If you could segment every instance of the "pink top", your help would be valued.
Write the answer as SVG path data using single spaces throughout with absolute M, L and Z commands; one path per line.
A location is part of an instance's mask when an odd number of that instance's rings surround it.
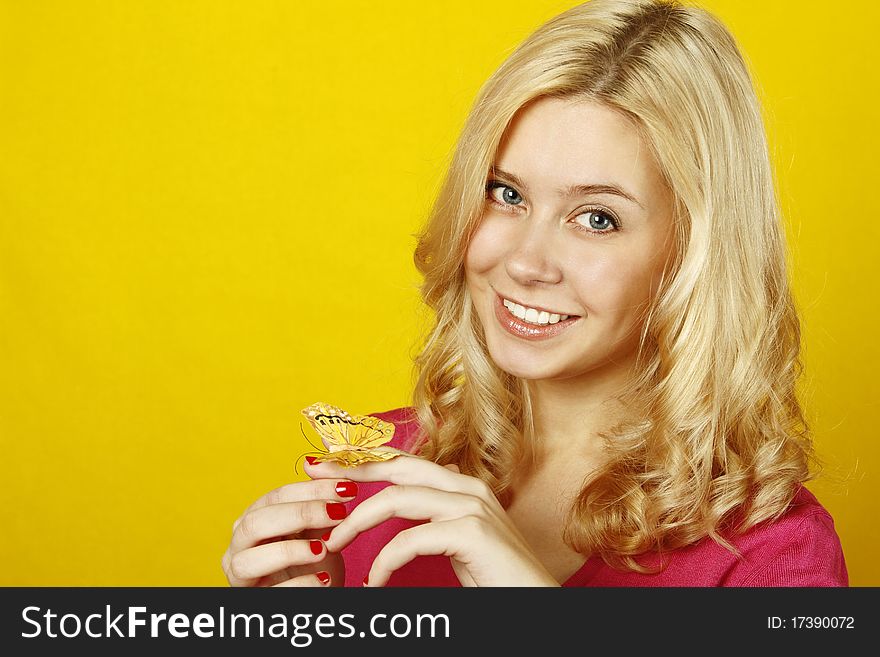
M 835 530 L 832 517 L 807 488 L 801 486 L 787 512 L 773 524 L 763 523 L 736 537 L 726 537 L 743 553 L 742 561 L 708 537 L 694 544 L 664 555 L 670 564 L 664 571 L 653 575 L 618 571 L 609 567 L 598 555 L 587 559 L 582 567 L 561 585 L 568 587 L 583 586 L 767 586 L 848 586 L 848 575 L 840 540 Z M 393 518 L 361 534 L 342 551 L 346 567 L 345 586 L 361 587 L 375 556 L 399 531 L 425 522 Z M 393 574 L 386 586 L 460 586 L 447 556 L 418 556 Z M 412 408 L 406 407 L 371 415 L 395 423 L 396 430 L 390 446 L 409 452 L 419 425 Z M 360 482 L 357 497 L 345 504 L 349 512 L 362 501 L 390 484 L 386 482 Z M 639 558 L 644 565 L 655 565 L 659 556 L 650 553 Z

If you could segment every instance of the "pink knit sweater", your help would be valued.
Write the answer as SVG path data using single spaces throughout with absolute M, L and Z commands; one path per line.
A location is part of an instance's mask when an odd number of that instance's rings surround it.
M 787 512 L 773 524 L 763 523 L 740 536 L 727 537 L 742 553 L 742 560 L 707 537 L 697 543 L 663 555 L 668 568 L 654 575 L 617 571 L 595 556 L 587 559 L 582 567 L 561 585 L 568 587 L 590 586 L 848 586 L 848 575 L 841 544 L 831 516 L 808 489 L 801 486 Z M 376 555 L 398 532 L 423 522 L 393 518 L 361 534 L 342 551 L 346 567 L 346 586 L 360 587 Z M 419 556 L 394 573 L 386 586 L 460 586 L 448 556 Z M 409 452 L 419 425 L 411 407 L 371 414 L 396 424 L 396 431 L 390 445 Z M 361 482 L 357 496 L 346 504 L 349 512 L 361 502 L 390 484 L 386 482 Z M 654 565 L 660 559 L 655 553 L 638 558 L 645 565 Z

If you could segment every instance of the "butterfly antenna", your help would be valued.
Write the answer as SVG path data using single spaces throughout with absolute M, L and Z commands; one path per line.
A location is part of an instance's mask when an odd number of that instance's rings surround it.
M 303 436 L 309 444 L 321 453 L 326 452 L 326 449 L 322 449 L 314 444 L 304 432 L 302 426 L 301 422 L 300 425 L 301 432 Z
M 302 454 L 296 459 L 295 464 L 295 473 L 299 473 L 298 465 L 302 459 L 309 455 L 314 454 L 321 454 L 325 453 L 316 451 L 314 452 L 310 451 Z

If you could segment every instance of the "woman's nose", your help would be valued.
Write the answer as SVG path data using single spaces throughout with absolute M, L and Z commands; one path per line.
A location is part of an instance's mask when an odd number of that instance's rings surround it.
M 553 222 L 525 221 L 511 246 L 505 263 L 508 275 L 514 280 L 524 285 L 528 285 L 536 283 L 557 283 L 561 278 L 561 270 L 558 264 L 557 255 L 553 253 Z

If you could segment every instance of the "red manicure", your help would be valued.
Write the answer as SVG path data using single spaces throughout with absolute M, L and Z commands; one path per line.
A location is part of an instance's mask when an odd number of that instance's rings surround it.
M 341 497 L 352 497 L 356 496 L 358 489 L 357 484 L 352 481 L 342 481 L 337 484 L 335 489 L 337 494 Z
M 326 505 L 326 509 L 329 517 L 334 520 L 346 518 L 347 513 L 346 509 L 343 503 L 337 502 L 328 502 Z
M 323 547 L 321 541 L 315 540 L 311 540 L 309 541 L 311 551 L 316 555 L 321 554 Z
M 310 465 L 314 465 L 315 461 L 316 461 L 316 457 L 312 456 L 306 456 L 305 459 L 309 464 Z
M 326 531 L 321 537 L 322 540 L 326 542 L 327 541 L 330 539 L 331 530 Z
M 323 585 L 327 585 L 330 581 L 330 574 L 325 571 L 321 571 L 316 573 L 316 577 L 320 580 Z
M 368 585 L 368 575 L 364 577 L 363 581 L 363 585 L 366 586 Z

